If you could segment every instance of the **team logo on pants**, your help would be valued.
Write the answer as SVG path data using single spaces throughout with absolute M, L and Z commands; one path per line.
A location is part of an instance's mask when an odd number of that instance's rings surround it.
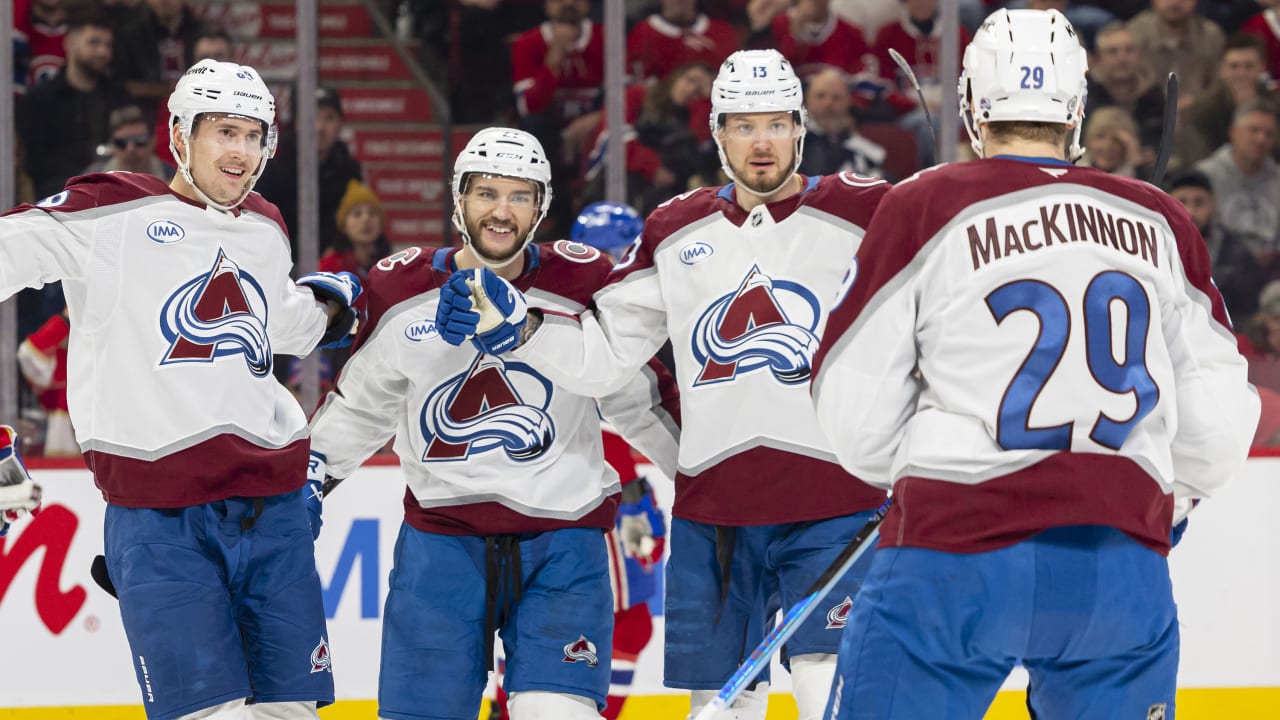
M 1166 718 L 1167 703 L 1158 703 L 1150 706 L 1147 712 L 1146 720 L 1165 720 Z
M 584 661 L 590 668 L 594 668 L 598 666 L 598 659 L 595 645 L 587 639 L 581 634 L 578 640 L 565 646 L 563 662 L 568 663 L 573 663 Z
M 693 385 L 697 386 L 733 380 L 738 374 L 767 368 L 778 381 L 788 385 L 808 382 L 811 373 L 812 361 L 819 342 L 816 331 L 821 315 L 821 307 L 813 293 L 798 283 L 768 277 L 756 266 L 752 266 L 736 290 L 717 299 L 697 320 L 693 331 L 692 348 L 695 359 L 703 367 Z
M 322 636 L 319 643 L 311 653 L 310 658 L 312 666 L 310 673 L 324 672 L 326 671 L 331 672 L 331 658 L 329 648 L 326 639 Z
M 850 597 L 846 596 L 843 601 L 829 610 L 827 614 L 827 622 L 826 629 L 842 629 L 846 627 L 847 621 L 847 617 L 852 605 L 852 601 Z

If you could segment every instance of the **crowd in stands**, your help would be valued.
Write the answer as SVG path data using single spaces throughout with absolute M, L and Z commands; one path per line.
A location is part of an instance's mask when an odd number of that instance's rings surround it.
M 554 203 L 539 238 L 564 237 L 579 208 L 604 197 L 603 163 L 609 141 L 626 143 L 627 201 L 644 213 L 687 188 L 724 182 L 707 119 L 711 81 L 724 58 L 739 48 L 778 48 L 805 80 L 809 127 L 800 171 L 817 175 L 848 171 L 900 180 L 935 162 L 932 135 L 942 108 L 940 0 L 627 0 L 625 127 L 610 133 L 603 119 L 604 52 L 603 3 L 590 0 L 385 0 L 384 7 L 411 19 L 410 34 L 418 41 L 424 66 L 447 96 L 455 125 L 509 124 L 538 136 L 554 163 Z M 1280 0 L 957 0 L 962 27 L 956 47 L 962 51 L 981 19 L 998 6 L 1059 9 L 1071 19 L 1090 60 L 1083 165 L 1149 180 L 1165 126 L 1165 77 L 1178 73 L 1177 124 L 1164 188 L 1186 205 L 1209 246 L 1214 273 L 1241 335 L 1241 346 L 1259 368 L 1255 382 L 1280 396 L 1280 175 L 1276 137 L 1280 103 L 1274 78 L 1280 73 Z M 123 169 L 171 178 L 175 170 L 167 139 L 168 113 L 161 102 L 185 68 L 200 58 L 233 59 L 233 41 L 222 29 L 208 25 L 190 0 L 14 0 L 17 166 L 19 203 L 57 193 L 68 178 L 86 172 Z M 321 268 L 364 272 L 387 251 L 386 214 L 343 136 L 345 118 L 339 91 L 323 86 L 315 99 L 319 181 Z M 296 127 L 282 126 L 280 149 L 256 189 L 277 205 L 296 238 Z M 20 337 L 42 338 L 45 346 L 63 313 L 60 291 L 49 287 L 20 297 Z M 889 55 L 891 48 L 907 59 L 922 87 L 918 95 Z M 1270 434 L 1260 429 L 1260 444 L 1280 444 L 1280 418 Z M 34 383 L 32 397 L 46 398 L 48 387 Z M 335 370 L 341 357 L 325 358 Z

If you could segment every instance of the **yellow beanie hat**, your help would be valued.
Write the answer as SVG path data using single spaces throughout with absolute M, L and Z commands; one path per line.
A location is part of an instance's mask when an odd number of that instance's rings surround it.
M 380 215 L 385 219 L 385 211 L 379 199 L 370 187 L 355 179 L 351 179 L 335 214 L 338 231 L 342 233 L 347 216 L 356 205 L 363 203 L 371 204 Z

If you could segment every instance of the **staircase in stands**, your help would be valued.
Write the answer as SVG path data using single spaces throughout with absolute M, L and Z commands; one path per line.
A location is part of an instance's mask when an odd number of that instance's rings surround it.
M 318 84 L 336 87 L 343 101 L 345 119 L 343 137 L 363 167 L 365 178 L 387 208 L 387 235 L 397 249 L 408 245 L 443 244 L 446 238 L 444 221 L 451 202 L 445 180 L 450 158 L 445 157 L 441 126 L 436 120 L 431 99 L 396 49 L 395 39 L 381 35 L 365 4 L 357 0 L 319 0 Z M 282 122 L 291 123 L 292 93 L 297 71 L 295 38 L 296 5 L 288 0 L 215 0 L 191 4 L 199 16 L 224 28 L 233 37 L 237 61 L 255 67 L 275 92 Z M 453 132 L 453 153 L 462 147 L 475 129 L 465 128 Z M 415 40 L 406 42 L 412 57 Z

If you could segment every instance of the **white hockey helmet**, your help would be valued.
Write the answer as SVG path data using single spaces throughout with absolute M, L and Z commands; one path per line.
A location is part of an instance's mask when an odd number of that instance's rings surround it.
M 719 135 L 727 114 L 742 113 L 791 112 L 798 126 L 793 172 L 797 171 L 800 165 L 807 120 L 802 84 L 788 60 L 776 49 L 761 50 L 742 50 L 733 53 L 724 61 L 712 85 L 711 96 L 712 108 L 709 120 L 710 129 L 716 143 L 723 169 L 730 179 L 737 182 L 724 151 Z M 782 185 L 763 193 L 757 192 L 739 183 L 738 187 L 761 196 L 773 195 Z M 783 184 L 792 178 L 788 174 Z
M 454 210 L 452 218 L 466 245 L 471 242 L 463 214 L 461 199 L 469 174 L 479 174 L 515 178 L 533 182 L 539 189 L 539 208 L 522 247 L 527 246 L 532 240 L 539 225 L 546 215 L 552 199 L 550 166 L 540 142 L 530 133 L 516 129 L 501 127 L 491 127 L 479 131 L 471 138 L 455 160 L 452 184 Z M 493 269 L 504 267 L 519 257 L 518 253 L 500 264 L 492 264 L 476 252 L 476 259 Z
M 1068 153 L 1072 161 L 1083 155 L 1080 143 L 1086 93 L 1087 55 L 1069 21 L 1057 10 L 1012 10 L 1000 9 L 989 16 L 979 28 L 965 51 L 958 91 L 961 117 L 976 153 L 983 157 L 983 144 L 977 128 L 985 122 L 1018 121 L 1056 123 L 1073 126 L 1074 132 Z
M 275 104 L 272 94 L 254 68 L 205 58 L 189 68 L 179 79 L 168 100 L 170 116 L 170 150 L 183 176 L 204 203 L 221 210 L 230 210 L 242 202 L 259 178 L 276 149 Z M 179 153 L 173 142 L 171 129 L 176 124 L 188 148 L 193 127 L 198 116 L 209 113 L 243 117 L 262 123 L 264 143 L 261 160 L 242 196 L 229 206 L 214 202 L 197 186 L 190 174 L 189 155 Z

